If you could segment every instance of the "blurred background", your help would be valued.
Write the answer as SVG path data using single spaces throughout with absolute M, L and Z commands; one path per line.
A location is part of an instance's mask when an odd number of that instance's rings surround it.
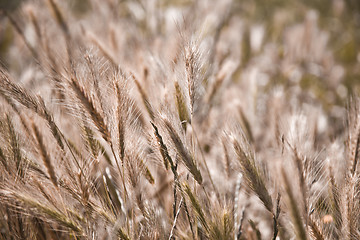
M 297 94 L 303 100 L 321 105 L 335 122 L 344 114 L 342 107 L 346 106 L 348 97 L 359 93 L 360 81 L 360 0 L 248 0 L 218 1 L 202 0 L 198 1 L 182 0 L 133 0 L 109 0 L 105 1 L 87 0 L 58 1 L 64 11 L 67 21 L 83 26 L 89 25 L 99 37 L 103 31 L 108 32 L 121 21 L 128 48 L 137 48 L 136 44 L 143 43 L 153 52 L 164 52 L 167 57 L 171 58 L 172 48 L 159 49 L 159 42 L 166 42 L 165 46 L 170 46 L 182 27 L 186 26 L 190 34 L 199 33 L 201 40 L 216 42 L 214 49 L 210 49 L 206 68 L 217 68 L 228 58 L 236 64 L 230 81 L 244 81 L 254 85 L 253 90 L 257 93 L 265 93 L 279 87 L 290 95 Z M 11 16 L 23 32 L 28 44 L 36 48 L 33 25 L 29 22 L 29 10 L 38 4 L 39 8 L 30 10 L 40 17 L 47 6 L 42 1 L 0 0 L 0 7 L 2 11 L 0 19 L 0 63 L 19 77 L 24 74 L 24 62 L 32 61 L 28 50 L 19 48 L 23 43 L 15 27 L 6 15 Z M 52 25 L 48 25 L 47 31 L 51 32 Z

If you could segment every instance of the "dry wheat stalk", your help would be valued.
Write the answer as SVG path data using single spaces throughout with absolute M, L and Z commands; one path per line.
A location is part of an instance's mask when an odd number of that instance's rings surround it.
M 154 1 L 39 0 L 35 1 L 6 1 L 0 4 L 0 205 L 0 239 L 212 239 L 358 239 L 360 230 L 359 209 L 360 108 L 358 98 L 350 95 L 357 93 L 357 57 L 359 37 L 356 33 L 356 13 L 359 7 L 356 1 L 334 1 L 318 0 L 317 4 L 296 0 L 289 3 L 284 0 L 261 3 L 257 1 Z M 233 124 L 242 126 L 241 135 L 233 128 Z M 261 201 L 248 201 L 254 196 Z M 336 18 L 336 25 L 327 20 Z M 344 107 L 350 97 L 349 108 Z M 348 124 L 344 126 L 346 111 Z M 339 33 L 347 37 L 338 39 Z

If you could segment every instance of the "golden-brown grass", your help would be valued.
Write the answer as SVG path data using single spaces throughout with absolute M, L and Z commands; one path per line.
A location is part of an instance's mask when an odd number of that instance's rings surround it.
M 318 5 L 309 1 L 194 1 L 38 0 L 29 0 L 18 4 L 0 3 L 0 215 L 0 239 L 291 239 L 358 239 L 360 230 L 359 214 L 360 102 L 358 95 L 359 37 L 356 22 L 359 6 L 355 1 L 320 1 Z

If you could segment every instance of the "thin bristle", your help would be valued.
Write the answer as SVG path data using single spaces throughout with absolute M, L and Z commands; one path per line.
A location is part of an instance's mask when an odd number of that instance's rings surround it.
M 50 177 L 51 182 L 57 187 L 58 186 L 56 174 L 49 155 L 45 145 L 43 139 L 42 135 L 35 124 L 34 122 L 33 124 L 33 128 L 40 152 L 45 166 L 46 166 L 46 168 Z

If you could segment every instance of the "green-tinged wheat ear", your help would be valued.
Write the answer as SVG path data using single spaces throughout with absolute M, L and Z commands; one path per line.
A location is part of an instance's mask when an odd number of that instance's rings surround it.
M 83 122 L 84 123 L 82 129 L 85 136 L 85 138 L 86 146 L 95 159 L 97 159 L 99 155 L 100 151 L 100 148 L 99 143 L 94 136 L 94 134 L 90 127 L 87 124 L 85 119 Z
M 250 154 L 247 154 L 236 139 L 233 140 L 233 145 L 242 170 L 243 175 L 245 178 L 249 186 L 259 198 L 262 202 L 267 210 L 271 213 L 273 213 L 273 205 L 271 197 L 266 187 L 265 182 L 253 158 Z
M 42 215 L 45 215 L 60 225 L 68 229 L 73 231 L 78 234 L 82 234 L 82 229 L 80 225 L 77 224 L 77 223 L 70 219 L 64 214 L 35 200 L 31 197 L 18 193 L 12 192 L 10 195 L 16 200 L 20 202 L 30 209 L 35 209 L 35 213 Z
M 292 191 L 292 187 L 289 180 L 287 175 L 286 174 L 284 169 L 282 167 L 281 175 L 282 173 L 283 181 L 285 186 L 285 190 L 287 194 L 290 210 L 292 216 L 293 224 L 294 225 L 297 238 L 298 239 L 302 240 L 306 240 L 307 238 L 307 234 L 305 229 L 304 226 L 302 218 L 298 208 L 298 204 Z
M 72 209 L 66 208 L 66 211 L 69 217 L 71 216 L 72 217 L 78 221 L 82 223 L 85 223 L 86 222 L 85 218 L 80 215 L 81 214 Z
M 215 216 L 209 225 L 209 239 L 218 240 L 229 239 L 233 239 L 234 231 L 234 225 L 233 221 L 232 214 L 226 210 L 223 210 L 219 217 L 219 214 Z
M 86 121 L 87 120 L 84 120 L 82 129 L 85 136 L 86 147 L 90 150 L 90 152 L 94 158 L 95 159 L 97 159 L 101 153 L 103 156 L 108 164 L 111 166 L 112 166 L 112 162 L 110 157 L 105 148 L 99 141 L 95 136 L 93 131 L 88 125 Z
M 34 122 L 32 126 L 35 134 L 36 140 L 37 138 L 38 147 L 40 151 L 42 159 L 50 177 L 51 182 L 57 187 L 58 186 L 57 179 L 55 172 L 55 171 L 51 162 L 51 160 L 45 145 L 43 141 L 43 139 L 42 135 L 35 124 Z
M 125 116 L 123 115 L 127 114 L 123 111 L 124 104 L 125 106 L 127 104 L 127 100 L 125 96 L 123 96 L 122 90 L 117 82 L 115 84 L 117 96 L 117 105 L 118 103 L 117 110 L 118 125 L 119 143 L 119 147 L 120 157 L 122 161 L 123 162 L 124 162 L 125 152 L 125 137 L 126 125 Z
M 178 153 L 181 157 L 182 161 L 193 176 L 196 181 L 201 185 L 202 183 L 202 176 L 200 171 L 197 167 L 195 163 L 193 158 L 185 147 L 179 136 L 168 120 L 164 119 L 164 123 L 166 128 L 173 143 Z
M 198 199 L 197 198 L 192 192 L 189 185 L 185 182 L 184 184 L 183 182 L 183 190 L 188 197 L 193 208 L 196 213 L 197 217 L 203 228 L 205 228 L 206 232 L 210 229 L 209 228 L 206 218 Z
M 313 238 L 313 239 L 318 240 L 325 240 L 326 238 L 319 228 L 317 224 L 316 224 L 310 217 L 308 222 L 311 230 L 311 234 Z
M 124 162 L 125 152 L 125 128 L 126 130 L 125 124 L 125 120 L 124 122 L 123 117 L 120 117 L 119 120 L 118 128 L 119 136 L 119 142 L 120 158 L 122 161 L 123 162 Z
M 110 143 L 111 141 L 111 136 L 109 131 L 105 123 L 105 121 L 103 117 L 100 113 L 96 108 L 93 102 L 84 90 L 74 78 L 72 78 L 71 81 L 71 85 L 77 97 L 81 102 L 84 107 L 88 112 L 94 124 L 97 128 L 100 133 L 101 133 L 104 140 Z
M 121 227 L 118 227 L 115 231 L 116 235 L 119 240 L 130 240 L 130 238 Z
M 144 173 L 145 177 L 148 181 L 149 183 L 153 185 L 154 183 L 155 185 L 155 180 L 149 169 L 145 164 L 144 167 Z
M 176 106 L 177 108 L 180 121 L 184 130 L 185 132 L 186 130 L 186 126 L 187 124 L 190 120 L 189 114 L 185 101 L 181 88 L 177 80 L 175 80 L 174 84 L 175 88 L 175 92 Z
M 249 27 L 246 27 L 244 33 L 243 32 L 242 48 L 242 57 L 241 62 L 243 67 L 245 67 L 251 58 L 252 53 L 251 52 L 251 44 L 250 35 L 250 31 Z
M 6 115 L 7 126 L 8 128 L 8 133 L 9 139 L 8 139 L 12 155 L 12 159 L 15 164 L 17 173 L 20 177 L 24 177 L 25 171 L 23 162 L 23 158 L 21 152 L 19 140 L 18 136 L 13 125 L 12 120 L 9 115 Z

